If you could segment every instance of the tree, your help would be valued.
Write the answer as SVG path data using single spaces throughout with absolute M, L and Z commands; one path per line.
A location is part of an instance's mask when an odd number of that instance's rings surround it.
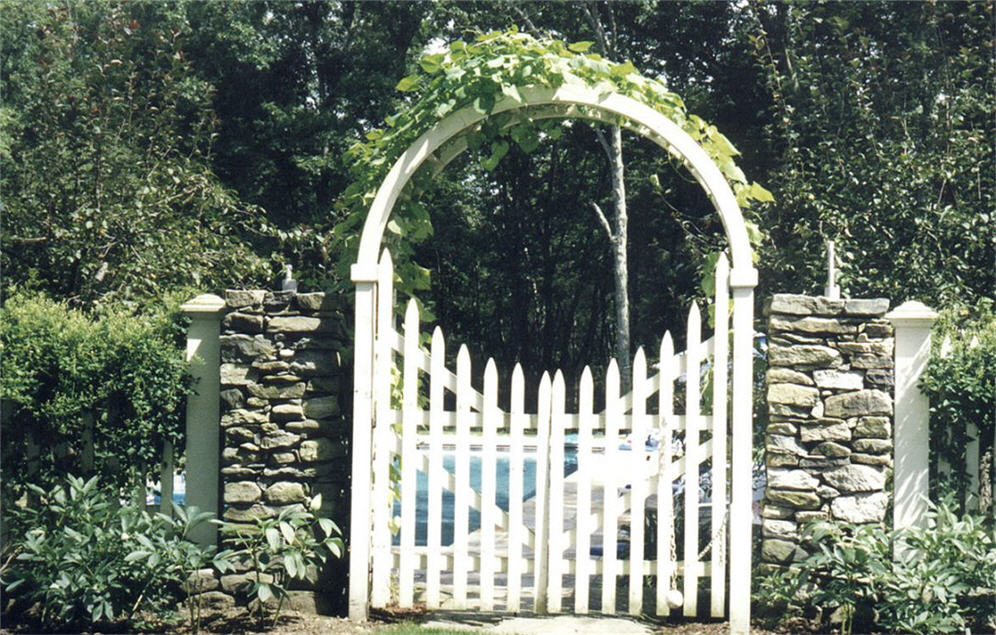
M 193 76 L 182 45 L 190 29 L 181 11 L 172 5 L 130 4 L 106 1 L 53 6 L 30 2 L 7 3 L 3 23 L 2 89 L 5 96 L 0 181 L 4 207 L 1 259 L 7 281 L 23 281 L 84 306 L 109 298 L 143 299 L 183 284 L 205 288 L 258 281 L 266 277 L 266 262 L 254 253 L 248 241 L 266 231 L 259 209 L 242 203 L 217 181 L 207 165 L 215 123 L 209 104 L 211 86 Z

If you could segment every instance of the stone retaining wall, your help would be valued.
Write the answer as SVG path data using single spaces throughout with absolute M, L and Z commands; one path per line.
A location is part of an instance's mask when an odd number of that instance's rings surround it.
M 225 292 L 226 311 L 221 324 L 221 468 L 223 496 L 222 519 L 237 522 L 275 516 L 288 506 L 298 505 L 317 494 L 322 494 L 322 510 L 345 532 L 349 524 L 348 489 L 349 478 L 348 441 L 350 430 L 344 417 L 349 374 L 341 367 L 344 354 L 351 346 L 339 296 L 321 293 L 272 292 L 260 290 L 229 290 Z M 199 572 L 210 604 L 227 604 L 223 595 L 232 595 L 249 574 L 241 571 L 209 582 L 210 570 Z M 334 590 L 323 584 L 323 597 L 297 598 L 294 603 L 310 607 L 317 599 L 326 602 Z M 344 574 L 340 573 L 339 587 L 345 588 Z
M 762 510 L 762 567 L 778 566 L 805 556 L 798 544 L 800 528 L 811 520 L 829 519 L 860 523 L 884 521 L 890 500 L 886 483 L 891 482 L 894 344 L 892 326 L 883 317 L 890 303 L 884 299 L 844 299 L 777 294 L 766 309 L 768 320 L 767 404 L 770 420 L 765 437 L 767 484 Z

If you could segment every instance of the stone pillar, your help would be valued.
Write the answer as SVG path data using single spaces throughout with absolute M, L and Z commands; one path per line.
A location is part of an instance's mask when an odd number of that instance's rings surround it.
M 762 562 L 768 567 L 783 565 L 806 555 L 798 545 L 800 527 L 812 520 L 829 519 L 860 523 L 884 521 L 889 499 L 885 486 L 892 463 L 892 431 L 893 341 L 891 324 L 882 318 L 888 308 L 888 299 L 839 299 L 781 294 L 774 296 L 768 309 L 768 341 L 767 402 L 770 421 L 765 436 L 767 484 L 762 510 Z
M 895 456 L 893 525 L 896 529 L 922 525 L 925 519 L 928 497 L 929 447 L 929 406 L 927 397 L 920 392 L 918 382 L 929 360 L 931 347 L 930 331 L 938 314 L 919 302 L 911 301 L 901 305 L 886 316 L 895 329 L 895 364 L 896 376 L 895 399 Z
M 203 294 L 181 306 L 181 310 L 192 319 L 188 329 L 186 358 L 195 381 L 194 388 L 196 392 L 188 397 L 186 416 L 186 471 L 187 487 L 185 504 L 219 515 L 219 445 L 220 441 L 219 422 L 219 323 L 226 303 L 217 295 Z M 191 531 L 190 538 L 201 545 L 212 545 L 217 543 L 217 527 L 209 523 L 202 523 Z

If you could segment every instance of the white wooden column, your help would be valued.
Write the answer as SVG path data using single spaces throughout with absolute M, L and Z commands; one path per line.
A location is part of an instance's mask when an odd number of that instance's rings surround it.
M 893 325 L 895 332 L 894 474 L 894 500 L 893 523 L 896 529 L 922 525 L 927 510 L 929 454 L 929 406 L 927 397 L 919 391 L 918 382 L 930 357 L 930 330 L 938 314 L 920 302 L 911 301 L 903 304 L 885 316 Z
M 225 300 L 215 295 L 203 293 L 180 307 L 191 320 L 187 333 L 186 359 L 195 382 L 195 394 L 188 396 L 186 414 L 186 457 L 187 487 L 185 504 L 219 516 L 220 436 L 220 321 L 225 308 Z M 190 532 L 190 538 L 199 545 L 215 545 L 217 541 L 217 527 L 210 523 L 201 523 Z
M 736 634 L 749 633 L 750 625 L 752 500 L 752 390 L 753 340 L 753 290 L 757 282 L 757 274 L 755 269 L 735 269 L 731 270 L 730 283 L 733 299 L 733 343 L 731 443 L 731 494 L 729 518 L 729 533 L 730 537 L 729 564 L 730 585 L 729 602 L 730 632 Z
M 356 285 L 353 411 L 351 506 L 349 545 L 349 618 L 353 621 L 366 621 L 368 617 L 369 600 L 370 530 L 370 499 L 372 452 L 372 385 L 374 320 L 376 305 L 376 266 L 364 268 L 354 264 L 351 276 Z

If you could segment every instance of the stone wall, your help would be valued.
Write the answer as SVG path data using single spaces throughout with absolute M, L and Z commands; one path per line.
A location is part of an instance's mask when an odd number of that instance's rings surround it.
M 350 430 L 344 417 L 349 376 L 342 367 L 343 354 L 351 347 L 339 296 L 321 293 L 272 292 L 259 290 L 230 290 L 225 292 L 226 312 L 221 323 L 221 398 L 223 519 L 236 522 L 275 516 L 285 507 L 302 504 L 306 497 L 322 494 L 322 509 L 345 531 L 349 526 L 348 489 L 349 476 L 348 441 Z M 246 572 L 223 576 L 211 590 L 213 594 L 232 593 L 247 576 Z
M 767 485 L 762 510 L 762 566 L 782 565 L 805 555 L 798 545 L 800 528 L 811 520 L 828 519 L 862 523 L 884 521 L 890 499 L 887 489 L 892 465 L 892 439 L 894 342 L 891 324 L 883 318 L 889 303 L 884 299 L 843 299 L 781 294 L 775 295 L 766 310 L 768 317 L 767 405 L 770 420 L 765 438 Z

